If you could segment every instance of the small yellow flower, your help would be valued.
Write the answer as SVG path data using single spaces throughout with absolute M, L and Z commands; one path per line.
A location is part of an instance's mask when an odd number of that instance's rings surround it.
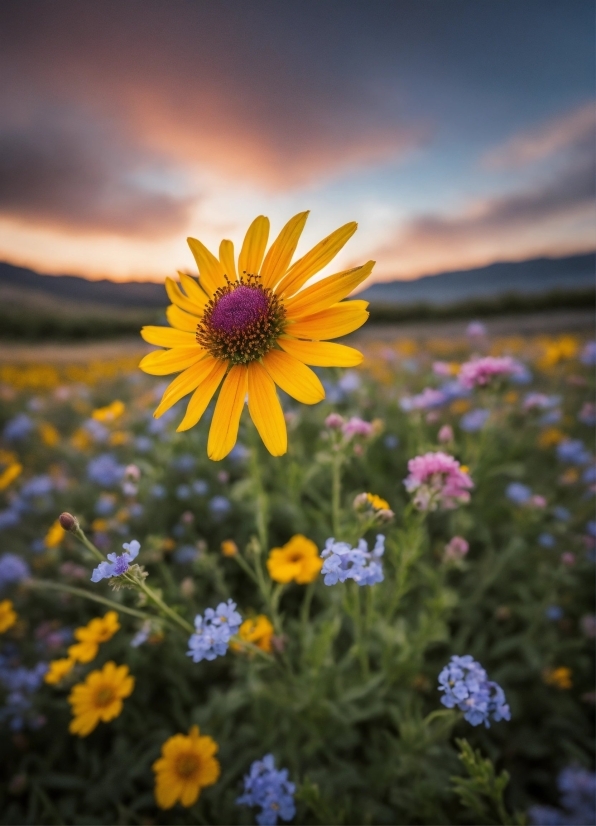
M 272 548 L 267 563 L 267 568 L 272 579 L 277 582 L 284 583 L 294 581 L 300 584 L 308 584 L 317 578 L 323 563 L 319 556 L 318 549 L 314 542 L 302 535 L 294 535 L 282 548 Z
M 450 411 L 457 415 L 463 414 L 470 410 L 472 404 L 466 399 L 455 399 L 450 406 Z
M 559 667 L 554 669 L 546 669 L 543 673 L 543 679 L 546 684 L 554 686 L 559 689 L 564 690 L 571 689 L 573 685 L 571 678 L 572 671 L 567 667 Z
M 92 442 L 92 438 L 88 432 L 81 428 L 74 433 L 71 438 L 71 442 L 72 446 L 78 450 L 83 451 L 89 447 Z
M 119 629 L 118 614 L 113 611 L 108 611 L 103 618 L 94 618 L 86 626 L 75 629 L 74 636 L 79 642 L 69 647 L 68 652 L 68 657 L 78 662 L 87 663 L 94 659 L 98 652 L 99 644 L 109 640 Z
M 557 445 L 565 438 L 565 434 L 557 428 L 546 428 L 540 435 L 538 441 L 539 448 L 548 448 Z
M 111 446 L 118 446 L 123 445 L 128 443 L 129 439 L 129 434 L 125 431 L 118 430 L 111 433 L 108 441 Z
M 113 422 L 121 416 L 122 416 L 125 411 L 125 406 L 123 402 L 119 400 L 115 400 L 110 404 L 102 408 L 98 408 L 92 412 L 92 418 L 103 423 L 109 423 Z
M 272 639 L 274 632 L 273 626 L 269 619 L 264 615 L 260 615 L 245 620 L 239 628 L 238 635 L 242 640 L 253 644 L 265 652 L 270 653 L 272 648 Z M 236 651 L 242 650 L 242 646 L 237 643 L 232 643 L 231 648 Z
M 233 540 L 224 540 L 221 544 L 221 551 L 224 556 L 229 557 L 235 557 L 238 553 L 238 548 L 236 544 Z
M 44 542 L 46 548 L 51 548 L 58 547 L 61 543 L 65 535 L 65 531 L 58 520 L 56 520 L 49 529 L 45 537 Z
M 69 727 L 69 733 L 84 737 L 93 731 L 100 721 L 107 723 L 121 714 L 123 706 L 123 699 L 131 694 L 134 688 L 135 681 L 126 665 L 116 666 L 115 662 L 111 661 L 105 664 L 103 669 L 94 671 L 89 674 L 84 682 L 74 686 L 68 698 L 72 708 L 73 718 Z
M 155 795 L 158 806 L 162 809 L 172 808 L 178 800 L 185 807 L 192 807 L 197 800 L 202 788 L 215 784 L 220 776 L 220 763 L 214 756 L 219 747 L 210 736 L 199 736 L 198 726 L 192 726 L 188 735 L 178 734 L 171 737 L 163 744 L 161 756 L 152 766 L 156 776 Z
M 39 424 L 39 434 L 44 444 L 49 447 L 55 446 L 60 441 L 60 434 L 54 426 L 47 422 L 43 422 Z
M 91 524 L 92 531 L 103 532 L 108 530 L 109 525 L 107 520 L 103 518 L 95 518 Z
M 388 502 L 377 495 L 369 493 L 366 493 L 367 500 L 374 510 L 389 510 L 390 507 Z
M 54 685 L 60 683 L 64 677 L 70 673 L 75 664 L 75 661 L 69 658 L 63 658 L 49 662 L 49 669 L 44 678 L 45 682 L 48 684 Z
M 514 391 L 510 391 L 505 394 L 504 399 L 506 403 L 511 404 L 515 404 L 518 400 L 519 396 L 518 392 Z
M 15 611 L 11 600 L 5 600 L 0 603 L 0 633 L 3 633 L 13 626 L 17 621 L 17 615 Z
M 569 468 L 561 475 L 560 480 L 561 484 L 567 485 L 571 485 L 576 483 L 579 479 L 580 474 L 577 468 Z
M 12 462 L 0 475 L 0 491 L 4 490 L 21 474 L 23 467 L 19 462 Z

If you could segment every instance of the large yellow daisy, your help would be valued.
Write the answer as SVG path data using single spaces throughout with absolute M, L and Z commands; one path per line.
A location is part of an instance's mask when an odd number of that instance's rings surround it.
M 199 269 L 199 280 L 180 272 L 180 283 L 166 278 L 166 290 L 172 303 L 166 311 L 170 327 L 147 326 L 141 333 L 146 342 L 169 349 L 152 352 L 139 363 L 142 370 L 153 375 L 181 374 L 169 384 L 154 414 L 157 418 L 188 394 L 192 393 L 185 415 L 177 429 L 182 432 L 197 424 L 223 380 L 210 428 L 207 448 L 210 459 L 222 460 L 236 443 L 240 418 L 247 395 L 250 416 L 269 452 L 277 457 L 287 451 L 287 429 L 275 385 L 302 403 L 315 404 L 326 396 L 322 384 L 309 366 L 354 366 L 362 362 L 362 355 L 353 348 L 327 341 L 358 329 L 367 320 L 367 301 L 342 302 L 371 272 L 374 262 L 334 274 L 302 289 L 307 281 L 330 262 L 358 228 L 354 221 L 337 229 L 296 262 L 290 264 L 309 212 L 299 213 L 286 224 L 266 253 L 270 221 L 262 215 L 255 219 L 248 230 L 236 263 L 232 241 L 222 240 L 217 259 L 198 239 L 187 239 Z

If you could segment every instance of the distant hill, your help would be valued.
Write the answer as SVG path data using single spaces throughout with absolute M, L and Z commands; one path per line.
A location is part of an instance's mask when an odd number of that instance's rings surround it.
M 507 294 L 526 295 L 557 292 L 576 292 L 594 289 L 596 272 L 596 252 L 560 258 L 540 258 L 517 262 L 500 262 L 479 268 L 441 273 L 422 277 L 414 281 L 397 281 L 375 284 L 358 294 L 358 298 L 367 300 L 376 306 L 424 304 L 433 305 L 453 304 L 474 299 L 495 297 Z

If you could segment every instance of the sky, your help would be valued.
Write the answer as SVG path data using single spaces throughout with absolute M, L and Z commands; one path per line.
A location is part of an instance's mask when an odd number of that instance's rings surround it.
M 571 254 L 596 248 L 595 163 L 595 29 L 593 0 L 304 0 L 294 4 L 272 0 L 216 0 L 212 3 L 183 0 L 3 0 L 0 9 L 0 259 L 45 272 L 127 280 L 161 280 L 178 269 L 195 270 L 185 237 L 197 236 L 216 253 L 221 238 L 232 238 L 238 249 L 249 224 L 258 213 L 271 217 L 272 239 L 294 213 L 311 210 L 298 255 L 346 221 L 357 221 L 360 229 L 336 259 L 335 270 L 376 259 L 373 280 L 408 279 L 435 272 L 481 266 L 496 261 Z

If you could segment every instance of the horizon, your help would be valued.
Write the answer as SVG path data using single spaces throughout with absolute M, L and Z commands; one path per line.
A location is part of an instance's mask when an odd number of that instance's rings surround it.
M 583 0 L 527 0 L 523 5 L 511 0 L 455 0 L 443 5 L 404 0 L 399 5 L 330 1 L 323 7 L 311 0 L 294 8 L 263 0 L 248 7 L 239 0 L 223 0 L 211 7 L 172 2 L 106 0 L 100 10 L 88 0 L 40 1 L 32 7 L 8 0 L 0 7 L 0 62 L 5 80 L 0 93 L 0 259 L 49 275 L 74 275 L 93 280 L 160 282 L 179 268 L 197 274 L 185 237 L 197 236 L 216 252 L 221 238 L 232 237 L 237 250 L 250 221 L 260 212 L 272 218 L 271 241 L 291 214 L 312 209 L 297 256 L 347 220 L 359 222 L 359 231 L 322 276 L 372 258 L 378 261 L 369 284 L 527 260 L 593 252 L 596 246 L 594 177 L 595 111 L 593 3 Z

